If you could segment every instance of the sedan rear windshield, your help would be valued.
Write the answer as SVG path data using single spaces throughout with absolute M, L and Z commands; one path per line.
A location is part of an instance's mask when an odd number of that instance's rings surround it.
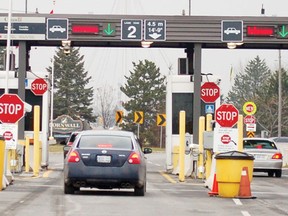
M 277 149 L 276 144 L 272 142 L 267 140 L 244 140 L 244 142 L 243 147 L 247 149 L 249 148 L 250 149 Z
M 94 148 L 105 149 L 110 148 L 123 149 L 127 149 L 131 150 L 133 147 L 132 142 L 130 137 L 120 136 L 112 136 L 94 135 L 82 135 L 78 143 L 78 148 Z

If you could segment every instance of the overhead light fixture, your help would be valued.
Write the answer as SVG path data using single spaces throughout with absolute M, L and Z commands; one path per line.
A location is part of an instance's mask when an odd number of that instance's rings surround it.
M 62 44 L 63 47 L 69 45 L 67 46 L 71 46 L 71 41 L 69 40 L 64 40 L 63 39 Z
M 243 44 L 243 42 L 229 42 L 228 41 L 227 46 L 229 49 L 234 49 L 238 46 L 244 45 Z
M 236 43 L 230 42 L 231 43 L 227 43 L 227 47 L 230 49 L 235 49 L 236 47 Z
M 153 42 L 149 41 L 141 41 L 141 46 L 144 48 L 149 48 L 150 46 Z
M 69 55 L 71 50 L 70 51 L 71 47 L 71 41 L 69 40 L 65 40 L 67 41 L 62 41 L 63 51 L 65 55 Z

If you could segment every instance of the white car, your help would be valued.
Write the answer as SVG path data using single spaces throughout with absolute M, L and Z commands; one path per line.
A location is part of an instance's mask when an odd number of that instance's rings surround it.
M 231 34 L 236 34 L 236 35 L 240 34 L 240 30 L 237 30 L 236 28 L 230 27 L 232 28 L 228 28 L 223 32 L 228 35 Z
M 66 29 L 58 25 L 55 25 L 53 26 L 49 29 L 52 33 L 57 32 L 61 32 L 62 33 L 66 31 Z

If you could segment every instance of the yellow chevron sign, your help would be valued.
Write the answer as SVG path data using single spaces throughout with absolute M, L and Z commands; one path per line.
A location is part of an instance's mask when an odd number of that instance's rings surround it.
M 248 139 L 249 138 L 253 138 L 255 135 L 253 131 L 248 131 L 247 134 Z
M 166 126 L 166 114 L 158 114 L 157 117 L 157 126 Z
M 144 116 L 143 111 L 135 111 L 134 114 L 134 123 L 143 124 L 144 118 Z
M 124 111 L 116 111 L 116 113 L 115 117 L 116 123 L 120 124 L 121 122 L 122 124 L 123 112 Z

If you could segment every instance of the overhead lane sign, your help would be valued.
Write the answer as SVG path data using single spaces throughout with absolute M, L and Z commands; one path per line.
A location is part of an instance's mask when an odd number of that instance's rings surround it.
M 144 32 L 144 40 L 151 41 L 165 41 L 166 39 L 166 20 L 144 20 L 144 27 L 145 25 Z
M 122 19 L 121 22 L 121 40 L 138 41 L 142 41 L 142 32 L 143 24 L 142 20 L 130 20 Z
M 68 38 L 68 19 L 54 18 L 48 18 L 47 21 L 47 31 L 46 35 L 48 40 L 67 40 Z
M 11 24 L 11 39 L 14 40 L 45 40 L 46 24 L 46 22 L 45 17 L 12 17 Z M 6 40 L 7 38 L 8 24 L 8 18 L 6 17 L 0 17 L 0 40 Z
M 222 20 L 221 25 L 221 38 L 222 42 L 242 42 L 243 40 L 243 21 L 241 20 Z
M 283 39 L 286 39 L 288 36 L 288 25 L 280 25 L 279 27 L 278 25 L 277 38 Z

